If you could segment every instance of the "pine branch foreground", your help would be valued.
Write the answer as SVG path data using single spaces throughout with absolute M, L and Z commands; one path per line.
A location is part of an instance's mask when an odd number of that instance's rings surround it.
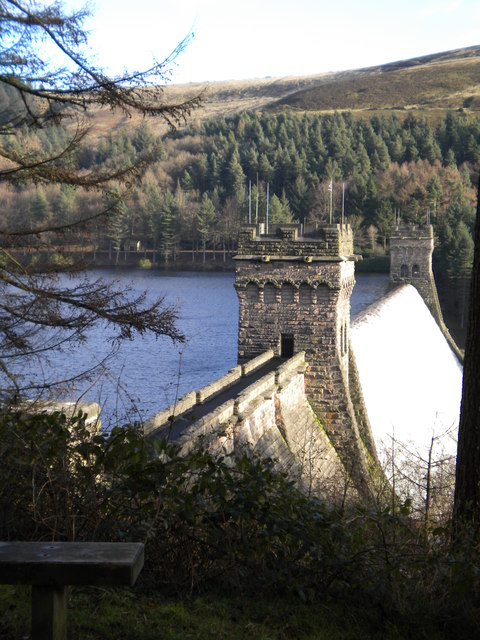
M 21 395 L 22 387 L 14 370 L 19 364 L 48 350 L 48 340 L 41 337 L 53 329 L 63 331 L 66 337 L 51 342 L 58 345 L 70 339 L 82 340 L 87 330 L 97 321 L 105 321 L 117 328 L 117 339 L 132 338 L 136 332 L 168 336 L 177 342 L 185 339 L 176 326 L 177 311 L 160 299 L 151 304 L 144 295 L 136 296 L 130 291 L 119 291 L 114 285 L 85 277 L 67 286 L 58 278 L 55 265 L 46 265 L 40 260 L 20 261 L 19 254 L 35 256 L 47 248 L 61 246 L 63 236 L 74 228 L 88 234 L 89 225 L 107 222 L 124 208 L 131 189 L 140 181 L 145 171 L 158 157 L 159 149 L 153 146 L 128 163 L 116 163 L 113 157 L 111 167 L 87 171 L 81 169 L 76 161 L 77 154 L 88 145 L 88 127 L 84 118 L 91 108 L 115 110 L 130 118 L 133 114 L 159 118 L 173 129 L 184 122 L 201 101 L 199 95 L 182 102 L 164 103 L 162 86 L 168 80 L 173 62 L 189 43 L 192 33 L 183 39 L 165 60 L 153 64 L 149 70 L 128 72 L 121 76 L 111 77 L 92 63 L 88 50 L 88 36 L 82 25 L 89 14 L 87 8 L 67 13 L 61 1 L 45 4 L 38 0 L 0 0 L 0 182 L 13 185 L 56 185 L 95 193 L 97 206 L 84 212 L 81 217 L 54 225 L 47 220 L 20 220 L 8 228 L 0 226 L 0 401 Z M 34 133 L 48 130 L 61 131 L 63 144 L 53 150 L 43 148 Z M 45 55 L 46 45 L 55 49 L 56 58 Z M 75 263 L 69 269 L 76 274 L 85 264 Z

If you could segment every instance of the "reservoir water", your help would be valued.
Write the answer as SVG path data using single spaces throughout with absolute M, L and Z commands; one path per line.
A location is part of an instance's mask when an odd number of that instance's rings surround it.
M 150 335 L 123 342 L 118 350 L 104 365 L 100 364 L 109 353 L 112 345 L 105 327 L 100 325 L 88 334 L 88 340 L 77 348 L 56 353 L 49 366 L 36 367 L 32 364 L 29 370 L 23 372 L 25 378 L 54 380 L 71 379 L 78 373 L 95 365 L 99 365 L 90 382 L 76 382 L 63 389 L 63 397 L 100 402 L 102 409 L 102 422 L 104 426 L 130 420 L 143 420 L 165 408 L 187 391 L 200 388 L 223 374 L 237 363 L 238 301 L 234 286 L 234 273 L 216 273 L 135 270 L 117 273 L 113 271 L 91 272 L 92 278 L 102 277 L 106 280 L 116 280 L 121 288 L 129 284 L 138 292 L 147 291 L 150 301 L 164 295 L 166 303 L 178 305 L 178 326 L 187 338 L 184 344 L 174 344 L 168 337 L 156 338 Z M 352 317 L 385 294 L 388 288 L 388 276 L 384 274 L 357 274 L 352 300 Z

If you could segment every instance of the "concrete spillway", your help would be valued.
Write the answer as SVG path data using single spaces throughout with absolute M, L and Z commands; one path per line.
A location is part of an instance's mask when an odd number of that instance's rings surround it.
M 352 323 L 351 339 L 367 409 L 378 453 L 385 459 L 395 440 L 397 453 L 403 450 L 405 457 L 426 459 L 434 438 L 434 458 L 456 454 L 456 439 L 461 398 L 462 368 L 428 309 L 416 289 L 404 284 L 357 316 Z

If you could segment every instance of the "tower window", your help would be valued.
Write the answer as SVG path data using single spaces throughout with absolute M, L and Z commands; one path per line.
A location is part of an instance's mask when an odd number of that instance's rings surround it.
M 409 276 L 409 272 L 408 265 L 402 263 L 400 271 L 400 276 L 403 278 L 408 278 Z
M 328 304 L 330 297 L 329 290 L 327 285 L 322 284 L 318 286 L 316 290 L 317 298 L 317 304 L 321 305 Z
M 300 305 L 308 305 L 312 303 L 312 291 L 310 286 L 306 284 L 301 284 L 299 288 L 299 301 Z
M 281 334 L 281 347 L 280 354 L 282 358 L 291 358 L 294 354 L 294 334 Z
M 276 301 L 276 288 L 273 284 L 267 283 L 264 287 L 264 302 L 267 303 L 275 303 Z
M 418 264 L 414 264 L 412 268 L 412 277 L 414 277 L 419 276 L 420 272 L 420 268 Z
M 282 303 L 287 304 L 293 304 L 294 302 L 294 288 L 291 284 L 287 283 L 286 283 L 282 285 L 281 292 L 281 299 Z
M 253 283 L 248 283 L 246 289 L 246 297 L 248 301 L 257 301 L 258 299 L 258 294 L 259 290 L 257 285 Z

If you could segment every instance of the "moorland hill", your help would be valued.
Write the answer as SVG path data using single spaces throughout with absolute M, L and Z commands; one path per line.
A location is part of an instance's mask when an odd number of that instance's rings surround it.
M 165 101 L 173 102 L 201 94 L 203 98 L 201 107 L 194 112 L 193 120 L 203 120 L 213 117 L 228 117 L 240 112 L 291 109 L 298 111 L 321 112 L 344 110 L 366 114 L 420 112 L 436 122 L 450 110 L 462 110 L 466 112 L 480 112 L 480 45 L 461 49 L 443 52 L 367 68 L 307 76 L 298 76 L 170 85 L 164 88 Z M 104 112 L 92 114 L 92 123 L 97 134 L 127 125 L 138 125 L 137 118 L 129 120 L 118 114 Z M 164 125 L 151 123 L 160 132 Z

